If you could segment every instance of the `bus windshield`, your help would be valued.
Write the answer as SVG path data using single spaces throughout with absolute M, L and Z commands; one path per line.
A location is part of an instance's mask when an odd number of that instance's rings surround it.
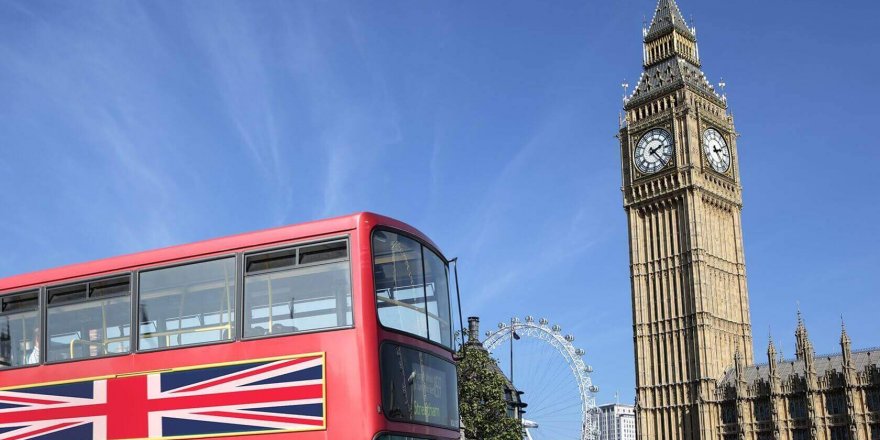
M 433 355 L 411 348 L 386 342 L 382 347 L 380 360 L 383 409 L 390 420 L 422 423 L 458 429 L 459 423 L 456 367 L 451 363 Z
M 386 231 L 376 231 L 373 235 L 372 244 L 374 259 L 375 286 L 379 319 L 383 326 L 404 332 L 439 343 L 451 349 L 452 342 L 448 274 L 447 263 L 437 254 L 417 241 L 397 233 Z

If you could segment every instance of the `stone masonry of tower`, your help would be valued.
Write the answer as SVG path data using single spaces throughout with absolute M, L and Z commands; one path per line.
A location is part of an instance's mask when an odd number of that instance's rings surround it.
M 674 0 L 660 0 L 650 25 L 644 32 L 643 73 L 633 93 L 625 100 L 625 118 L 620 131 L 624 204 L 629 225 L 638 429 L 640 440 L 669 439 L 714 439 L 719 428 L 715 398 L 717 382 L 733 363 L 738 347 L 748 365 L 752 363 L 752 342 L 741 230 L 741 196 L 734 124 L 724 97 L 715 92 L 702 72 L 695 28 L 688 26 Z M 703 138 L 709 129 L 723 140 L 728 162 L 713 169 L 703 147 Z M 667 158 L 661 154 L 664 144 L 671 147 Z
M 626 97 L 619 131 L 624 205 L 628 220 L 636 381 L 636 423 L 638 440 L 880 440 L 880 349 L 851 350 L 849 338 L 843 331 L 840 355 L 816 356 L 799 315 L 797 359 L 779 359 L 771 340 L 767 364 L 754 365 L 741 224 L 742 194 L 734 123 L 725 96 L 718 94 L 703 74 L 695 29 L 687 24 L 675 0 L 659 0 L 653 19 L 643 33 L 643 72 L 632 94 Z

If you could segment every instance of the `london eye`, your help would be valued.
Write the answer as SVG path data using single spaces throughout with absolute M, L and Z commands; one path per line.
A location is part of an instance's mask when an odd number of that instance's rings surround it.
M 592 367 L 584 361 L 585 351 L 574 346 L 574 336 L 564 335 L 559 325 L 552 325 L 545 319 L 536 320 L 530 316 L 522 320 L 513 317 L 509 323 L 500 323 L 497 330 L 486 332 L 484 347 L 498 359 L 500 368 L 508 375 L 517 389 L 524 392 L 523 401 L 528 404 L 523 419 L 524 431 L 527 439 L 540 440 L 598 440 L 598 412 L 594 396 L 598 391 L 591 378 Z

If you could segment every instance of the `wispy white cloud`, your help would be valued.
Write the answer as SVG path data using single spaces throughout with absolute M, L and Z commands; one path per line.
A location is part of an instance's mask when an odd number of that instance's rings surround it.
M 34 138 L 38 145 L 12 145 L 8 147 L 30 151 L 41 148 L 47 155 L 40 171 L 45 173 L 46 193 L 35 195 L 47 199 L 44 208 L 52 211 L 38 213 L 34 216 L 7 217 L 6 225 L 35 244 L 55 232 L 44 230 L 45 219 L 62 216 L 70 227 L 80 224 L 107 233 L 102 238 L 114 241 L 117 251 L 128 251 L 168 244 L 175 241 L 169 223 L 175 221 L 167 215 L 178 203 L 172 177 L 161 167 L 154 129 L 144 122 L 142 112 L 146 106 L 157 112 L 163 104 L 145 99 L 136 85 L 149 81 L 133 54 L 127 53 L 123 42 L 103 38 L 101 31 L 136 34 L 146 54 L 156 55 L 164 50 L 155 38 L 151 23 L 142 10 L 131 3 L 121 15 L 118 10 L 95 10 L 93 26 L 57 22 L 58 17 L 46 18 L 29 10 L 34 19 L 29 21 L 31 39 L 28 45 L 10 45 L 8 40 L 0 46 L 7 77 L 19 86 L 14 96 L 23 103 L 22 111 L 32 112 L 35 124 L 45 124 L 45 131 Z M 56 135 L 64 130 L 77 134 L 70 144 L 58 143 Z
M 470 255 L 479 256 L 485 244 L 491 237 L 499 232 L 495 226 L 515 201 L 516 194 L 510 190 L 527 174 L 527 167 L 543 159 L 542 152 L 552 148 L 553 135 L 559 124 L 570 116 L 570 110 L 560 110 L 551 114 L 539 123 L 534 133 L 506 162 L 482 194 L 482 201 L 476 205 L 478 208 L 466 223 L 473 226 L 466 234 L 468 246 L 465 252 Z
M 567 271 L 566 267 L 590 250 L 601 239 L 604 230 L 600 224 L 600 216 L 588 207 L 589 175 L 567 182 L 558 176 L 556 181 L 535 182 L 531 180 L 537 175 L 553 179 L 544 167 L 557 159 L 559 133 L 569 133 L 568 127 L 578 119 L 573 108 L 562 105 L 548 111 L 546 118 L 538 123 L 532 136 L 512 155 L 474 205 L 477 209 L 462 224 L 470 226 L 461 234 L 462 239 L 456 246 L 472 265 L 471 270 L 476 273 L 476 286 L 466 300 L 468 308 L 478 312 L 503 299 L 508 304 L 516 298 L 534 297 L 543 293 L 526 291 L 527 286 L 535 286 L 537 280 Z M 543 194 L 535 197 L 546 198 L 553 193 L 554 209 L 546 215 L 541 215 L 542 206 L 536 206 L 532 198 L 536 192 Z M 509 250 L 512 246 L 518 250 L 512 254 Z
M 308 147 L 322 151 L 323 170 L 320 185 L 323 203 L 315 214 L 322 216 L 334 215 L 353 210 L 368 209 L 371 193 L 365 185 L 358 185 L 358 179 L 373 179 L 374 167 L 378 164 L 389 146 L 400 142 L 402 137 L 397 107 L 389 91 L 382 68 L 372 59 L 368 38 L 355 15 L 349 12 L 336 15 L 322 14 L 303 4 L 284 16 L 285 34 L 281 44 L 290 56 L 285 58 L 291 84 L 305 99 L 303 106 L 307 108 L 311 123 L 317 134 Z M 342 50 L 354 52 L 348 72 L 342 72 L 334 66 L 333 54 Z M 365 96 L 354 92 L 363 88 L 369 91 Z
M 238 137 L 238 142 L 233 143 L 241 146 L 257 172 L 251 176 L 263 180 L 268 188 L 268 203 L 264 206 L 271 214 L 274 224 L 283 223 L 292 204 L 292 186 L 289 158 L 282 153 L 278 123 L 277 110 L 273 99 L 279 91 L 277 82 L 272 78 L 271 65 L 276 57 L 285 55 L 275 50 L 275 46 L 264 30 L 263 18 L 242 4 L 231 2 L 217 2 L 209 4 L 202 4 L 186 11 L 189 28 L 197 47 L 196 53 L 205 57 L 215 93 L 223 105 L 223 110 L 233 131 Z

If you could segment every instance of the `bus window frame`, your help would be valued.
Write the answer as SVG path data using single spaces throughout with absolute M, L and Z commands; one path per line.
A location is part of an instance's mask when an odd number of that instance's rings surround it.
M 457 393 L 458 387 L 458 364 L 451 360 L 446 359 L 439 355 L 423 348 L 408 343 L 391 340 L 384 340 L 380 342 L 378 349 L 379 390 L 380 406 L 382 410 L 383 417 L 389 422 L 395 423 L 412 424 L 454 431 L 460 431 L 462 426 L 461 421 L 461 410 L 458 403 L 459 397 Z M 384 394 L 382 389 L 384 385 L 382 376 L 384 369 L 382 352 L 386 345 L 398 346 L 416 351 L 436 358 L 451 365 L 455 371 L 456 389 L 456 408 L 459 418 L 458 427 L 453 427 L 413 420 L 407 420 L 393 419 L 388 416 L 387 410 L 384 406 Z M 394 434 L 392 433 L 379 433 L 382 434 Z
M 43 312 L 44 307 L 43 302 L 44 286 L 18 289 L 4 293 L 0 296 L 15 296 L 13 295 L 35 292 L 37 293 L 37 320 L 40 330 L 40 347 L 45 347 L 45 315 Z M 13 370 L 41 366 L 44 362 L 45 350 L 41 349 L 39 354 L 39 358 L 37 362 L 33 364 L 25 364 L 14 366 L 9 366 L 0 368 L 0 373 Z
M 377 225 L 371 230 L 369 239 L 371 280 L 372 287 L 371 292 L 373 298 L 375 318 L 380 329 L 431 344 L 438 347 L 451 354 L 455 352 L 454 347 L 455 340 L 454 335 L 454 326 L 452 320 L 452 303 L 451 284 L 449 278 L 449 261 L 443 253 L 421 238 L 414 234 L 384 225 Z M 395 328 L 387 326 L 383 324 L 379 315 L 379 304 L 376 292 L 375 265 L 375 253 L 373 247 L 373 238 L 376 232 L 380 232 L 385 231 L 390 232 L 404 236 L 415 241 L 425 248 L 434 252 L 445 263 L 447 281 L 448 299 L 450 314 L 449 318 L 450 322 L 450 346 L 444 345 L 440 342 L 430 339 L 430 331 L 427 338 Z M 424 253 L 421 248 L 420 257 L 422 260 L 422 271 L 424 275 Z
M 240 313 L 241 292 L 240 287 L 239 273 L 242 269 L 243 259 L 240 252 L 233 252 L 213 255 L 178 261 L 165 265 L 157 265 L 139 269 L 135 271 L 137 280 L 137 302 L 133 306 L 133 318 L 132 325 L 137 328 L 130 333 L 136 334 L 133 342 L 136 349 L 131 353 L 150 353 L 220 344 L 232 343 L 240 340 L 239 327 L 238 323 L 232 326 L 232 335 L 228 339 L 189 344 L 178 345 L 170 347 L 161 347 L 146 349 L 140 349 L 139 345 L 141 337 L 139 316 L 140 294 L 140 275 L 145 272 L 149 272 L 196 264 L 204 263 L 226 259 L 233 258 L 235 263 L 235 287 L 233 295 L 236 302 L 232 310 L 235 314 Z M 236 316 L 236 320 L 241 319 Z
M 288 270 L 292 268 L 283 268 L 269 269 L 254 271 L 249 274 L 246 271 L 247 258 L 292 249 L 298 249 L 303 247 L 340 242 L 346 242 L 347 257 L 343 258 L 339 258 L 318 262 L 300 264 L 297 262 L 293 268 L 308 267 L 344 261 L 351 261 L 351 255 L 350 236 L 347 234 L 343 236 L 322 238 L 316 241 L 314 240 L 299 242 L 286 243 L 282 245 L 269 248 L 263 248 L 242 252 L 245 264 L 242 269 L 242 276 L 253 275 L 259 275 Z M 299 258 L 299 253 L 297 252 L 297 261 Z
M 318 239 L 307 239 L 301 242 L 291 242 L 267 248 L 256 249 L 241 253 L 241 299 L 240 303 L 241 317 L 238 333 L 240 341 L 247 341 L 326 332 L 352 329 L 356 327 L 354 308 L 356 304 L 355 274 L 353 270 L 352 250 L 350 233 L 338 236 L 331 236 Z M 343 259 L 336 259 L 315 263 L 309 263 L 302 265 L 296 264 L 290 268 L 275 269 L 256 271 L 250 275 L 262 275 L 268 273 L 284 271 L 302 267 L 311 267 L 326 264 L 347 261 L 349 273 L 352 314 L 352 324 L 344 326 L 339 326 L 293 332 L 252 336 L 246 337 L 245 333 L 244 310 L 245 280 L 248 275 L 246 271 L 247 257 L 319 244 L 336 242 L 345 241 L 347 249 L 347 257 Z M 299 253 L 297 249 L 296 256 L 297 264 L 299 259 Z
M 49 338 L 48 331 L 49 291 L 53 289 L 97 282 L 129 276 L 129 296 L 130 306 L 134 306 L 134 292 L 135 284 L 133 279 L 137 271 L 130 270 L 112 274 L 102 275 L 94 278 L 84 277 L 74 281 L 66 280 L 58 283 L 42 285 L 40 289 L 40 306 L 41 338 L 40 363 L 27 366 L 48 365 L 53 365 L 91 360 L 119 357 L 130 355 L 134 353 L 131 337 L 134 333 L 134 325 L 130 322 L 129 348 L 128 352 L 106 354 L 92 357 L 85 357 L 73 359 L 66 359 L 51 361 L 47 359 Z M 86 299 L 62 303 L 63 306 L 81 304 L 96 301 L 88 298 L 89 289 L 86 289 Z M 99 300 L 103 300 L 124 297 L 123 293 L 105 297 L 100 297 Z

